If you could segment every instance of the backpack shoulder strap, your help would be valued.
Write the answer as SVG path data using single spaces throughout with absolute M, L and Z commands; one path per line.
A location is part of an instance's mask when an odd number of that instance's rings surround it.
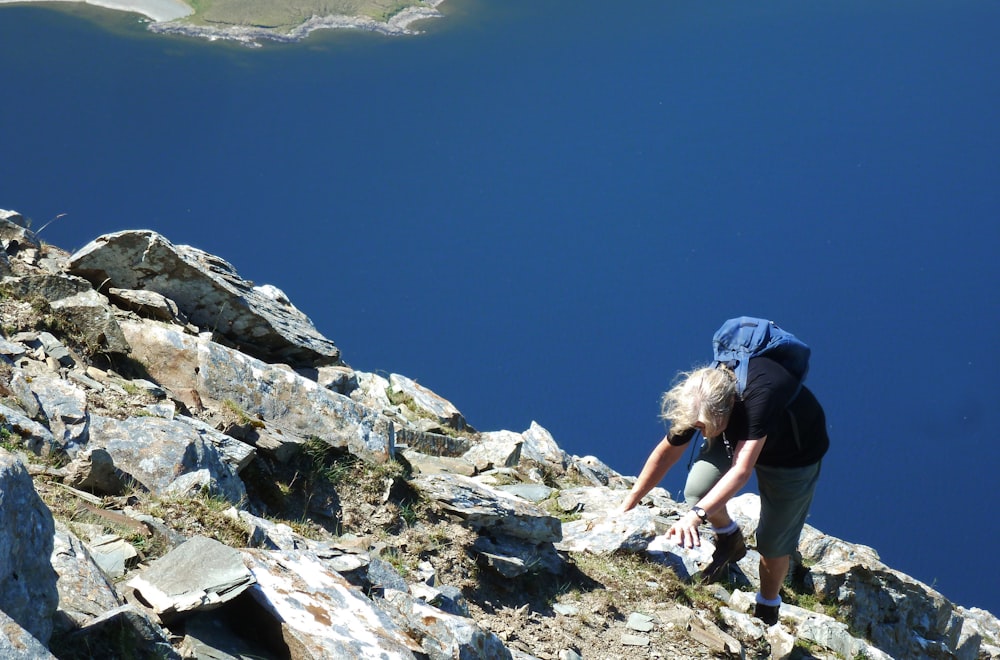
M 810 353 L 809 347 L 790 333 L 781 329 L 772 321 L 764 319 L 744 316 L 727 320 L 716 332 L 713 337 L 713 353 L 715 366 L 726 365 L 733 369 L 736 375 L 738 396 L 742 397 L 747 384 L 748 365 L 750 358 L 766 354 L 776 360 L 801 382 L 806 378 Z
M 726 321 L 716 332 L 713 337 L 713 355 L 716 367 L 726 365 L 735 371 L 737 383 L 737 392 L 742 397 L 747 381 L 748 360 L 759 348 L 767 343 L 768 326 L 766 321 L 750 317 L 739 317 Z

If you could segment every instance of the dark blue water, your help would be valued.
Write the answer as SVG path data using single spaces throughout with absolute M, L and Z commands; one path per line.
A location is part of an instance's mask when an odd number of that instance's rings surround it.
M 656 402 L 676 371 L 710 359 L 710 335 L 724 318 L 744 314 L 769 316 L 814 346 L 810 385 L 827 407 L 833 443 L 811 522 L 826 532 L 876 547 L 887 563 L 933 585 L 957 603 L 1000 612 L 996 588 L 978 557 L 996 536 L 989 521 L 1000 453 L 990 428 L 1000 399 L 996 252 L 1000 245 L 1000 46 L 996 37 L 1000 4 L 992 1 L 638 2 L 606 13 L 601 2 L 528 0 L 495 3 L 455 0 L 420 38 L 393 39 L 363 34 L 316 34 L 304 44 L 251 49 L 148 34 L 129 16 L 91 9 L 0 8 L 0 60 L 5 100 L 0 106 L 0 208 L 15 208 L 41 224 L 64 212 L 41 236 L 71 250 L 104 232 L 143 227 L 223 256 L 248 278 L 277 285 L 339 346 L 352 367 L 407 374 L 453 401 L 480 430 L 523 430 L 535 419 L 571 454 L 595 454 L 623 473 L 636 474 L 661 433 Z M 675 493 L 684 481 L 680 469 L 663 483 Z

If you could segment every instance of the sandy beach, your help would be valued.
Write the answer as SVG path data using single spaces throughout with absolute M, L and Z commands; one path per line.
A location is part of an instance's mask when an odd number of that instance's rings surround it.
M 0 4 L 25 4 L 35 2 L 80 2 L 109 9 L 137 13 L 145 16 L 156 22 L 171 21 L 192 14 L 194 10 L 188 5 L 180 0 L 44 0 L 0 0 Z

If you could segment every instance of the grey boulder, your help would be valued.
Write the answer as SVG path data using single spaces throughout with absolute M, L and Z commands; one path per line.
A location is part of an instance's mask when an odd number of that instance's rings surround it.
M 175 245 L 159 234 L 147 229 L 106 234 L 92 241 L 70 257 L 67 267 L 68 272 L 87 278 L 99 290 L 105 287 L 151 291 L 170 299 L 192 323 L 220 334 L 249 354 L 270 362 L 287 362 L 295 366 L 319 366 L 339 363 L 340 352 L 333 342 L 320 334 L 306 315 L 293 306 L 286 296 L 273 286 L 257 287 L 240 277 L 233 266 L 222 259 L 190 246 Z

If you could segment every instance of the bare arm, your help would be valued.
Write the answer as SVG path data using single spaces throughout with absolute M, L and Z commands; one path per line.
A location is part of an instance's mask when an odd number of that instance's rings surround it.
M 621 505 L 621 511 L 627 511 L 635 507 L 648 492 L 659 483 L 669 470 L 684 453 L 686 445 L 677 446 L 671 445 L 665 436 L 651 453 L 630 492 Z
M 754 466 L 766 440 L 766 437 L 760 439 L 743 441 L 738 444 L 734 452 L 732 468 L 724 474 L 711 490 L 702 497 L 697 504 L 706 511 L 710 517 L 721 508 L 746 485 L 752 473 Z
M 725 505 L 748 481 L 761 450 L 766 440 L 766 435 L 764 438 L 743 441 L 738 444 L 734 453 L 732 466 L 704 497 L 696 504 L 704 509 L 709 518 L 726 506 Z M 701 520 L 694 512 L 690 511 L 679 519 L 666 534 L 670 538 L 675 538 L 684 547 L 694 547 L 700 545 L 698 530 Z

